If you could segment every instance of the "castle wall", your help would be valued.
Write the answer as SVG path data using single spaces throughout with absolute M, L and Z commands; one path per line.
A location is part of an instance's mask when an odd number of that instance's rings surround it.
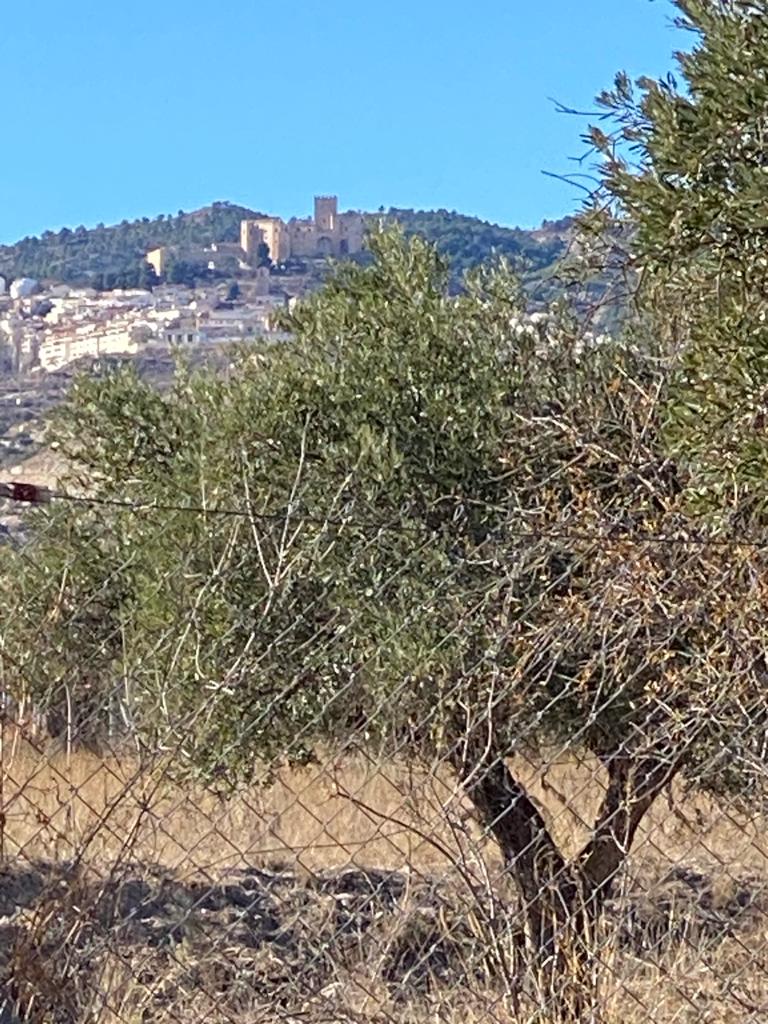
M 364 220 L 360 213 L 350 212 L 339 215 L 339 240 L 340 252 L 344 251 L 349 254 L 359 253 L 363 248 L 365 231 Z
M 310 220 L 301 220 L 293 219 L 288 223 L 287 228 L 290 241 L 290 255 L 298 258 L 307 257 L 315 257 L 317 245 L 317 232 L 315 224 Z

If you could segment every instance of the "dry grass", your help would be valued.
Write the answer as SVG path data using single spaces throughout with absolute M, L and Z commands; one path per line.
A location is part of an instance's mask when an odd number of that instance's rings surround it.
M 85 754 L 43 756 L 6 729 L 2 753 L 2 860 L 0 864 L 0 932 L 10 956 L 6 971 L 15 982 L 13 997 L 27 1008 L 25 1020 L 47 1024 L 132 1024 L 144 1021 L 255 1024 L 274 1020 L 341 1021 L 541 1021 L 510 980 L 494 971 L 494 956 L 513 964 L 505 886 L 493 846 L 481 842 L 449 777 L 416 775 L 401 764 L 372 765 L 361 757 L 281 773 L 270 786 L 243 791 L 225 802 L 205 789 L 175 786 L 156 773 L 141 773 L 134 759 Z M 765 917 L 768 858 L 763 822 L 746 822 L 726 808 L 677 788 L 649 814 L 635 847 L 626 880 L 596 954 L 602 965 L 601 1020 L 608 1024 L 762 1021 L 768 1010 L 768 927 Z M 577 850 L 603 791 L 597 765 L 572 758 L 551 765 L 517 765 L 564 848 Z M 500 918 L 494 925 L 472 911 L 471 886 L 482 890 Z M 247 888 L 243 873 L 270 867 L 253 890 Z
M 60 861 L 72 858 L 88 844 L 90 861 L 111 862 L 122 850 L 129 834 L 134 855 L 141 860 L 191 872 L 277 863 L 297 864 L 309 872 L 353 863 L 395 869 L 411 868 L 426 872 L 444 867 L 448 859 L 435 844 L 442 842 L 456 855 L 455 837 L 444 823 L 441 802 L 451 798 L 452 791 L 445 781 L 417 777 L 400 765 L 375 766 L 361 758 L 280 772 L 272 785 L 245 790 L 226 800 L 203 787 L 174 785 L 159 771 L 143 772 L 132 757 L 103 758 L 80 751 L 71 756 L 59 752 L 47 758 L 19 739 L 6 743 L 2 769 L 5 824 L 2 839 L 6 855 Z M 429 843 L 418 833 L 429 829 L 434 842 Z
M 309 871 L 352 864 L 427 873 L 444 869 L 466 848 L 466 828 L 469 811 L 448 774 L 423 774 L 397 763 L 375 764 L 361 756 L 280 772 L 272 785 L 245 790 L 226 800 L 205 788 L 174 786 L 161 772 L 145 773 L 131 756 L 103 758 L 86 752 L 43 754 L 20 738 L 6 736 L 0 761 L 4 826 L 0 833 L 4 855 L 61 861 L 76 856 L 87 842 L 90 860 L 112 861 L 130 836 L 134 855 L 144 861 L 193 871 L 281 863 L 297 864 Z M 677 785 L 667 799 L 659 800 L 642 825 L 635 845 L 637 866 L 670 867 L 681 865 L 710 873 L 722 868 L 768 876 L 768 848 L 762 819 L 751 821 L 704 796 L 687 794 Z M 570 853 L 582 845 L 603 793 L 603 776 L 596 762 L 569 757 L 543 766 L 521 761 L 515 768 L 538 802 L 560 845 Z M 493 860 L 494 848 L 477 844 Z

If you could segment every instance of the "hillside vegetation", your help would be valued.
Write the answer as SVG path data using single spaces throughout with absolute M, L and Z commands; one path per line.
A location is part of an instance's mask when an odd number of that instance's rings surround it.
M 445 210 L 425 211 L 391 208 L 387 218 L 399 222 L 409 236 L 420 235 L 450 259 L 454 272 L 461 273 L 485 261 L 494 253 L 505 257 L 521 268 L 540 271 L 550 267 L 564 253 L 567 235 L 574 225 L 572 217 L 546 224 L 536 231 L 505 227 L 455 212 Z
M 224 202 L 218 202 L 190 214 L 180 211 L 175 215 L 161 215 L 153 219 L 147 217 L 110 226 L 100 225 L 90 230 L 82 226 L 73 229 L 63 228 L 58 232 L 47 231 L 38 237 L 27 237 L 12 245 L 0 246 L 0 273 L 11 279 L 26 276 L 38 279 L 51 279 L 74 285 L 100 285 L 109 274 L 115 278 L 113 287 L 137 285 L 146 252 L 157 246 L 207 245 L 217 241 L 233 242 L 238 240 L 241 219 L 260 215 L 245 207 Z

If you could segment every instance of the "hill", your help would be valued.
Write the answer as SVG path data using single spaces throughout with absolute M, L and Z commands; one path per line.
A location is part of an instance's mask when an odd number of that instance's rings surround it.
M 530 272 L 541 271 L 551 267 L 564 252 L 568 235 L 573 226 L 573 218 L 566 218 L 557 222 L 546 223 L 537 231 L 506 227 L 448 210 L 425 211 L 391 208 L 386 218 L 399 222 L 408 235 L 419 234 L 426 238 L 450 259 L 454 272 L 458 275 L 486 260 L 494 253 L 506 257 L 522 269 Z
M 52 280 L 72 285 L 89 285 L 99 287 L 128 287 L 140 284 L 146 251 L 158 246 L 179 247 L 209 245 L 214 242 L 236 242 L 239 238 L 240 220 L 260 215 L 249 208 L 225 202 L 218 202 L 198 211 L 123 222 L 113 226 L 65 228 L 58 232 L 49 231 L 38 237 L 27 237 L 12 245 L 0 246 L 0 273 L 10 279 L 27 276 L 40 280 Z M 382 217 L 400 222 L 408 234 L 421 234 L 436 245 L 450 260 L 457 278 L 467 269 L 487 259 L 495 252 L 508 257 L 528 274 L 540 279 L 563 252 L 572 222 L 569 218 L 534 231 L 505 227 L 448 210 L 422 211 L 394 208 L 378 216 L 370 215 L 371 223 Z
M 240 221 L 245 218 L 259 216 L 259 212 L 234 204 L 218 202 L 198 211 L 122 222 L 113 226 L 65 228 L 58 232 L 47 231 L 38 237 L 27 237 L 12 245 L 0 246 L 0 273 L 11 279 L 25 276 L 41 280 L 47 279 L 73 285 L 89 285 L 112 287 L 136 286 L 146 254 L 151 248 L 161 246 L 207 245 L 215 242 L 236 242 L 239 238 Z

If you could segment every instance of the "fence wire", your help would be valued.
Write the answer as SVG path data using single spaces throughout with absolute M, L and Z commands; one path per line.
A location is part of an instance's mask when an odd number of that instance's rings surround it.
M 768 669 L 762 647 L 768 538 L 694 535 L 660 516 L 654 529 L 581 515 L 574 506 L 549 524 L 510 514 L 476 566 L 472 554 L 436 566 L 431 531 L 368 517 L 342 592 L 360 616 L 397 600 L 398 576 L 424 574 L 423 601 L 381 619 L 373 641 L 333 673 L 350 619 L 335 579 L 307 588 L 291 542 L 297 531 L 310 531 L 317 557 L 358 527 L 339 505 L 320 521 L 297 507 L 262 516 L 244 496 L 243 508 L 113 501 L 107 511 L 87 496 L 0 483 L 0 500 L 36 505 L 4 579 L 0 738 L 0 1020 L 4 1022 L 375 1022 L 451 1021 L 759 1022 L 768 1012 L 768 851 L 765 840 Z M 93 559 L 41 558 L 72 528 L 91 540 Z M 398 544 L 399 569 L 378 581 L 367 572 L 369 551 Z M 155 577 L 126 538 L 129 520 L 156 547 Z M 241 602 L 240 588 L 259 571 L 266 577 L 260 609 Z M 178 541 L 178 516 L 193 517 L 201 527 Z M 476 577 L 496 579 L 495 588 L 464 586 Z M 128 599 L 140 582 L 141 607 Z M 416 641 L 440 634 L 427 651 Z

